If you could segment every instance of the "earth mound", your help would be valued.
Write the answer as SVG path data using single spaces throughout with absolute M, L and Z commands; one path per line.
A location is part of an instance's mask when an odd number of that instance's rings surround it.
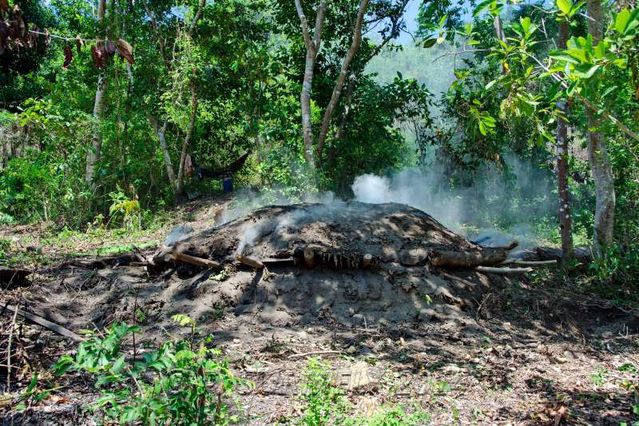
M 401 204 L 370 204 L 354 202 L 328 204 L 303 204 L 265 207 L 243 217 L 180 241 L 174 249 L 190 256 L 215 260 L 226 265 L 229 277 L 221 283 L 211 283 L 211 273 L 196 277 L 189 286 L 188 297 L 219 309 L 233 307 L 236 314 L 253 313 L 262 321 L 279 323 L 306 322 L 318 318 L 331 319 L 343 324 L 360 325 L 380 322 L 390 324 L 441 319 L 459 315 L 474 305 L 489 282 L 485 275 L 469 270 L 453 272 L 434 268 L 429 263 L 439 253 L 481 253 L 483 248 L 446 228 L 423 211 Z M 255 271 L 236 263 L 238 256 L 263 261 L 268 267 L 263 271 Z
M 32 287 L 31 302 L 50 319 L 73 329 L 91 328 L 134 317 L 159 330 L 172 325 L 170 317 L 177 313 L 187 314 L 204 326 L 214 326 L 220 320 L 250 324 L 281 326 L 327 321 L 355 327 L 383 326 L 392 327 L 417 326 L 424 323 L 471 317 L 484 291 L 493 285 L 505 282 L 508 278 L 483 273 L 471 268 L 449 269 L 435 266 L 445 253 L 483 259 L 490 250 L 482 247 L 449 230 L 423 211 L 400 204 L 368 204 L 355 202 L 327 204 L 302 204 L 261 208 L 248 215 L 201 232 L 171 237 L 172 247 L 163 247 L 163 261 L 156 251 L 153 265 L 138 260 L 154 257 L 140 255 L 109 262 L 103 259 L 89 264 L 70 264 L 63 266 Z M 175 257 L 176 253 L 215 264 L 216 268 L 194 266 Z M 256 269 L 237 259 L 254 259 L 267 267 Z

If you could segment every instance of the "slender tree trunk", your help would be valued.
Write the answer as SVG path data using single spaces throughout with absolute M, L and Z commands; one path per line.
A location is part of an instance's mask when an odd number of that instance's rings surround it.
M 314 156 L 314 148 L 312 126 L 311 97 L 315 61 L 321 46 L 321 33 L 326 10 L 326 1 L 322 0 L 318 7 L 315 22 L 315 27 L 313 36 L 311 36 L 306 16 L 303 10 L 300 0 L 295 0 L 296 11 L 300 20 L 300 24 L 306 48 L 305 68 L 300 98 L 305 159 L 309 167 L 315 170 L 316 162 Z
M 188 129 L 182 146 L 176 186 L 176 195 L 179 197 L 183 195 L 184 191 L 184 180 L 186 159 L 193 134 L 196 120 L 198 104 L 196 85 L 195 82 L 191 82 L 191 109 Z
M 160 127 L 156 117 L 152 116 L 148 119 L 154 129 L 159 141 L 161 150 L 163 155 L 165 166 L 170 184 L 174 191 L 177 189 L 175 174 L 170 154 L 166 140 L 166 129 L 168 122 L 165 121 L 162 127 Z
M 331 120 L 335 109 L 339 101 L 350 66 L 355 56 L 361 45 L 363 21 L 368 7 L 369 0 L 360 0 L 357 16 L 353 32 L 353 38 L 348 51 L 342 63 L 341 70 L 334 88 L 328 105 L 325 111 L 317 144 L 317 160 L 318 166 L 321 165 L 323 149 L 330 125 Z
M 586 116 L 589 130 L 588 139 L 588 157 L 595 186 L 596 200 L 593 246 L 596 256 L 601 256 L 606 247 L 611 245 L 613 241 L 614 219 L 614 213 L 616 201 L 614 183 L 614 176 L 608 155 L 606 142 L 599 129 L 601 124 L 597 112 L 587 107 Z M 604 25 L 604 16 L 601 0 L 587 0 L 588 19 L 588 32 L 593 38 L 593 44 L 599 43 L 603 39 Z
M 93 116 L 94 120 L 94 131 L 92 141 L 92 145 L 87 153 L 86 164 L 85 180 L 92 188 L 96 188 L 94 180 L 96 163 L 100 160 L 102 143 L 101 126 L 101 122 L 103 117 L 105 106 L 105 98 L 107 86 L 106 67 L 102 67 L 99 72 L 96 92 L 94 102 Z M 99 0 L 98 9 L 98 24 L 103 30 L 105 25 L 105 18 L 106 0 Z
M 300 97 L 302 120 L 302 126 L 304 146 L 304 154 L 306 161 L 310 167 L 314 168 L 315 164 L 312 129 L 311 106 L 311 95 L 313 75 L 313 71 L 316 54 L 312 49 L 307 49 L 304 76 Z
M 569 153 L 568 124 L 564 119 L 560 117 L 557 122 L 557 179 L 559 198 L 559 219 L 561 235 L 562 252 L 563 252 L 562 260 L 565 266 L 569 264 L 573 257 L 574 251 L 572 235 L 572 226 L 570 194 L 568 184 L 568 161 Z M 569 36 L 569 23 L 562 21 L 559 27 L 559 32 L 558 47 L 565 50 Z M 558 105 L 563 114 L 567 116 L 568 112 L 568 107 L 564 99 Z

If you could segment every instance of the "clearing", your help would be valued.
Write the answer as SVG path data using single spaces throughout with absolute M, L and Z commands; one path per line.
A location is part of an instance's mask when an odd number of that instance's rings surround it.
M 422 211 L 398 204 L 331 203 L 266 207 L 214 227 L 215 220 L 224 220 L 230 198 L 211 198 L 189 203 L 176 212 L 169 248 L 161 244 L 172 223 L 143 235 L 115 236 L 110 245 L 124 248 L 133 243 L 146 248 L 124 255 L 77 257 L 60 251 L 93 253 L 103 244 L 84 240 L 69 246 L 43 239 L 41 229 L 3 229 L 3 238 L 13 239 L 12 249 L 34 252 L 47 260 L 22 287 L 4 284 L 0 299 L 4 308 L 0 353 L 0 411 L 4 423 L 95 424 L 95 420 L 79 407 L 97 398 L 93 385 L 76 380 L 65 384 L 65 388 L 21 414 L 13 410 L 13 401 L 38 367 L 46 367 L 73 348 L 68 339 L 16 316 L 6 306 L 12 304 L 75 332 L 123 321 L 140 325 L 143 344 L 185 332 L 169 320 L 173 314 L 185 314 L 196 320 L 201 333 L 212 335 L 237 374 L 252 381 L 256 387 L 239 391 L 235 407 L 245 425 L 285 423 L 300 415 L 299 391 L 308 356 L 319 356 L 331 363 L 337 385 L 343 388 L 358 414 L 370 414 L 384 404 L 397 403 L 420 407 L 431 414 L 433 424 L 617 424 L 633 421 L 635 370 L 619 367 L 639 364 L 637 312 L 624 310 L 609 302 L 581 293 L 577 285 L 558 275 L 550 265 L 522 274 L 498 274 L 474 269 L 449 267 L 451 253 L 489 265 L 500 264 L 507 250 L 482 247 L 450 231 Z M 13 373 L 7 389 L 7 341 L 12 340 Z M 208 267 L 193 265 L 193 259 L 207 262 Z

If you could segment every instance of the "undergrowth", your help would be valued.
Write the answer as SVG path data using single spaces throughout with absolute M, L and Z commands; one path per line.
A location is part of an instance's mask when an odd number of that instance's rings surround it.
M 210 348 L 208 339 L 199 342 L 195 341 L 195 322 L 186 316 L 178 315 L 173 318 L 179 325 L 191 327 L 191 336 L 186 339 L 165 341 L 158 348 L 138 354 L 135 346 L 132 352 L 124 350 L 124 340 L 138 332 L 138 327 L 125 324 L 114 324 L 103 333 L 87 332 L 88 339 L 80 344 L 75 354 L 62 356 L 54 366 L 54 372 L 59 376 L 75 373 L 92 381 L 100 396 L 89 408 L 100 415 L 106 423 L 130 424 L 223 425 L 237 422 L 237 416 L 232 414 L 228 401 L 239 386 L 250 386 L 249 382 L 235 376 L 218 349 Z M 35 392 L 36 384 L 32 384 L 24 395 L 23 408 L 43 398 L 43 392 Z
M 303 413 L 296 422 L 297 425 L 310 426 L 327 426 L 332 425 L 355 426 L 416 426 L 430 424 L 430 415 L 418 408 L 409 413 L 403 405 L 381 405 L 373 415 L 369 417 L 358 415 L 348 415 L 353 409 L 345 393 L 338 387 L 334 385 L 330 371 L 330 365 L 315 358 L 310 358 L 304 372 L 304 381 L 302 385 L 301 400 L 303 407 Z

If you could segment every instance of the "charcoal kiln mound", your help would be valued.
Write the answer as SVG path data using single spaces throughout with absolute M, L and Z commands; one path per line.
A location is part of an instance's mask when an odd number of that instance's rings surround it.
M 73 330 L 104 326 L 114 321 L 137 321 L 159 331 L 172 325 L 171 316 L 178 313 L 190 315 L 202 326 L 235 328 L 241 325 L 287 327 L 320 321 L 356 327 L 401 327 L 474 317 L 474 311 L 485 290 L 509 280 L 502 276 L 483 273 L 473 269 L 472 264 L 497 262 L 505 258 L 505 251 L 484 248 L 451 231 L 422 211 L 400 204 L 368 204 L 355 202 L 327 204 L 305 204 L 266 207 L 240 218 L 201 232 L 171 238 L 171 244 L 154 251 L 108 261 L 64 265 L 34 282 L 28 302 L 46 317 Z M 441 265 L 447 262 L 458 265 L 452 268 Z
M 201 301 L 207 299 L 210 306 L 231 307 L 237 315 L 252 314 L 262 321 L 280 323 L 308 322 L 319 318 L 333 320 L 343 324 L 358 325 L 381 323 L 396 324 L 414 321 L 432 321 L 459 316 L 472 309 L 490 283 L 487 276 L 471 269 L 451 270 L 432 266 L 445 253 L 476 254 L 490 252 L 449 230 L 423 211 L 401 204 L 372 204 L 349 202 L 328 204 L 304 204 L 264 207 L 249 215 L 191 237 L 178 243 L 174 250 L 194 257 L 214 260 L 227 267 L 229 278 L 219 284 L 202 277 L 190 284 L 190 297 Z M 258 270 L 237 262 L 238 258 L 255 260 L 266 265 L 265 269 Z

